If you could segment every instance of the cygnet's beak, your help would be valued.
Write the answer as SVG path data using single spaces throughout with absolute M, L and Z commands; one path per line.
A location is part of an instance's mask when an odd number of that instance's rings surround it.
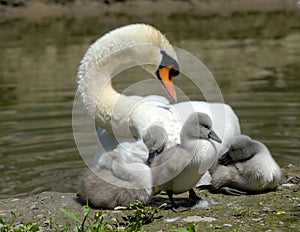
M 156 156 L 157 154 L 158 156 L 158 151 L 156 150 L 154 151 L 149 153 L 147 161 L 146 160 L 147 165 L 151 165 L 153 161 Z
M 208 135 L 208 136 L 210 139 L 215 141 L 219 143 L 222 143 L 222 141 L 217 135 L 214 131 L 210 131 Z
M 157 71 L 157 74 L 158 78 L 162 83 L 165 88 L 174 101 L 175 102 L 177 102 L 177 97 L 172 77 L 172 71 L 173 67 L 171 66 L 162 66 L 164 67 L 160 67 Z
M 232 163 L 232 157 L 231 157 L 229 152 L 226 152 L 226 153 L 222 155 L 222 156 L 218 158 L 218 162 L 222 165 L 226 166 L 231 163 Z

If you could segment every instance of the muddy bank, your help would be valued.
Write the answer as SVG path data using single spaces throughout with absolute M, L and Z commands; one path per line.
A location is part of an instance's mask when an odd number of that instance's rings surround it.
M 262 12 L 294 12 L 299 10 L 299 6 L 296 0 L 270 0 L 262 1 L 258 0 L 250 1 L 243 1 L 235 0 L 229 2 L 225 0 L 218 1 L 194 0 L 187 1 L 181 0 L 164 0 L 160 1 L 154 0 L 103 0 L 99 1 L 87 0 L 44 0 L 40 1 L 36 0 L 0 0 L 0 22 L 5 22 L 19 20 L 30 22 L 37 22 L 58 19 L 71 19 L 102 18 L 111 15 L 143 16 L 160 15 L 163 17 L 181 14 L 189 16 L 206 17 L 217 15 L 231 15 L 237 13 Z
M 183 213 L 175 214 L 168 208 L 159 210 L 158 215 L 160 218 L 149 224 L 143 226 L 146 230 L 153 231 L 168 231 L 180 228 L 190 223 L 199 224 L 201 231 L 213 231 L 217 229 L 221 231 L 282 231 L 295 231 L 299 228 L 300 210 L 299 176 L 300 166 L 295 166 L 291 165 L 283 169 L 284 177 L 283 183 L 279 191 L 264 194 L 241 196 L 238 197 L 219 194 L 212 194 L 205 190 L 200 191 L 196 190 L 198 195 L 202 197 L 208 204 Z M 25 223 L 29 221 L 35 222 L 42 226 L 45 230 L 54 230 L 50 222 L 52 220 L 57 224 L 59 229 L 63 228 L 68 221 L 71 225 L 71 228 L 78 224 L 63 213 L 59 208 L 66 208 L 73 211 L 82 220 L 83 216 L 82 206 L 77 201 L 75 193 L 42 192 L 42 193 L 22 198 L 4 199 L 0 200 L 0 216 L 8 222 L 13 218 L 11 212 L 15 212 L 16 218 L 14 224 L 18 224 Z M 105 220 L 110 221 L 122 220 L 123 217 L 133 212 L 129 210 L 103 210 Z M 161 195 L 154 198 L 152 204 L 159 205 L 168 201 L 166 195 Z M 187 194 L 175 196 L 177 200 L 187 197 Z M 99 210 L 92 210 L 91 215 L 92 215 Z

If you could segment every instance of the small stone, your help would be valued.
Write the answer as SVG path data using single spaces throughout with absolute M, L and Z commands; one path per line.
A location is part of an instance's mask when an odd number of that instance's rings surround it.
M 113 210 L 109 213 L 114 214 L 118 214 L 123 212 L 120 210 L 114 210 L 116 209 Z
M 5 217 L 6 216 L 6 212 L 4 211 L 0 211 L 0 216 Z
M 108 230 L 113 230 L 113 229 L 112 225 L 107 224 L 106 227 Z
M 117 211 L 120 210 L 125 210 L 129 208 L 125 206 L 117 206 L 113 209 Z
M 171 223 L 176 221 L 180 219 L 180 217 L 176 217 L 174 218 L 169 218 L 165 219 L 166 224 L 167 223 Z
M 267 207 L 264 207 L 263 210 L 264 212 L 268 212 L 272 211 L 271 208 Z
M 38 210 L 38 208 L 35 204 L 31 206 L 30 209 L 33 210 Z
M 42 202 L 48 199 L 50 199 L 50 197 L 44 197 L 39 200 L 42 201 Z
M 215 218 L 211 217 L 207 217 L 193 216 L 189 216 L 183 219 L 182 220 L 186 222 L 212 222 L 218 220 Z
M 262 218 L 252 218 L 252 221 L 259 222 L 263 220 Z
M 232 227 L 232 225 L 230 224 L 225 223 L 225 224 L 222 225 L 225 227 Z
M 287 183 L 286 184 L 282 184 L 282 187 L 285 188 L 291 188 L 295 186 L 295 184 Z
M 43 223 L 44 226 L 49 226 L 51 224 L 50 220 L 45 220 Z
M 15 202 L 21 200 L 19 198 L 15 198 L 10 200 L 11 202 Z
M 113 222 L 117 222 L 118 220 L 115 218 L 114 218 L 109 219 Z

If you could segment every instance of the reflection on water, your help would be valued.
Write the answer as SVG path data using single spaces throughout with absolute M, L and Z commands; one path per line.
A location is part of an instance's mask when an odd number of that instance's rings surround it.
M 71 124 L 71 110 L 76 87 L 75 78 L 78 64 L 82 56 L 91 42 L 110 28 L 107 26 L 98 28 L 98 32 L 88 36 L 74 33 L 69 34 L 67 29 L 58 30 L 57 35 L 52 35 L 49 28 L 36 28 L 24 35 L 24 31 L 19 27 L 20 35 L 16 33 L 7 41 L 7 33 L 1 34 L 0 53 L 1 53 L 0 70 L 0 198 L 23 195 L 46 190 L 63 191 L 74 191 L 77 174 L 83 169 L 84 165 L 74 143 Z M 214 75 L 223 93 L 225 101 L 235 109 L 240 119 L 243 132 L 266 143 L 281 166 L 291 163 L 299 163 L 300 111 L 300 45 L 300 31 L 284 31 L 284 35 L 258 39 L 252 32 L 247 36 L 237 37 L 232 31 L 232 39 L 228 36 L 217 36 L 214 40 L 202 35 L 206 33 L 195 25 L 192 31 L 190 26 L 186 29 L 170 31 L 166 30 L 168 38 L 177 46 L 191 52 L 202 60 Z M 183 79 L 178 78 L 174 82 L 192 99 L 200 99 L 195 88 L 185 83 Z M 132 80 L 128 78 L 118 78 L 114 83 L 116 88 L 120 90 L 129 85 Z M 144 72 L 134 71 L 129 74 L 137 81 Z M 169 23 L 163 22 L 164 28 Z M 170 21 L 170 28 L 175 28 Z

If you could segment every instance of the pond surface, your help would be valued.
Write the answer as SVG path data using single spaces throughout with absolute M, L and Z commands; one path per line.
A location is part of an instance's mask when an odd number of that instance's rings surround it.
M 47 190 L 58 191 L 75 191 L 77 175 L 85 166 L 76 148 L 72 131 L 72 106 L 76 90 L 76 75 L 78 64 L 89 45 L 102 34 L 115 27 L 129 23 L 132 19 L 116 18 L 108 22 L 87 23 L 79 22 L 54 22 L 43 26 L 33 25 L 29 26 L 21 23 L 0 26 L 0 92 L 0 198 L 26 195 Z M 239 116 L 243 132 L 266 144 L 280 165 L 299 164 L 300 140 L 300 25 L 292 17 L 279 15 L 269 19 L 265 16 L 260 21 L 252 15 L 249 19 L 223 19 L 223 21 L 215 19 L 184 19 L 183 23 L 168 19 L 163 20 L 155 19 L 147 20 L 162 30 L 174 45 L 190 52 L 199 58 L 213 74 L 221 89 L 226 103 L 230 104 Z M 178 78 L 175 82 L 191 99 L 198 100 L 197 91 Z M 115 85 L 118 90 L 124 88 L 132 80 L 121 77 Z M 138 79 L 142 72 L 138 71 L 133 78 Z M 266 20 L 271 26 L 264 27 Z M 216 27 L 223 22 L 223 27 Z M 241 27 L 242 23 L 248 27 Z

